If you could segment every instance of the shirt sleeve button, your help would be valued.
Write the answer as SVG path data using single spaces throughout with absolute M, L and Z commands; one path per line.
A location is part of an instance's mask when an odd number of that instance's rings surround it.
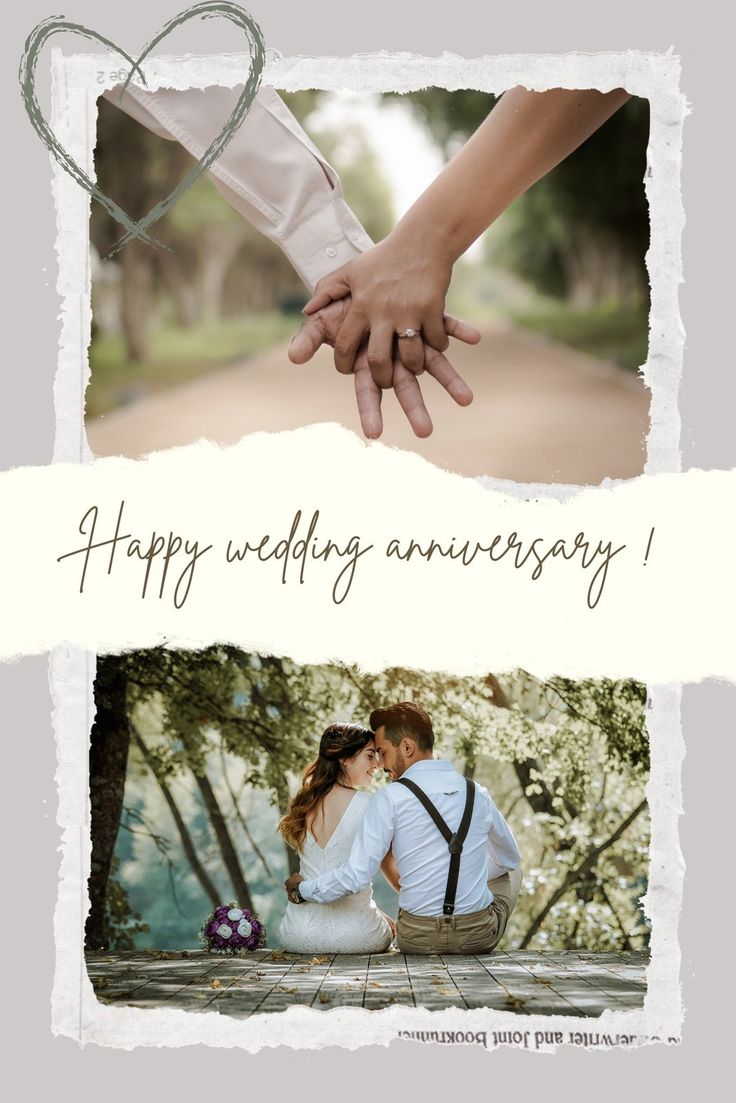
M 326 255 L 331 258 L 337 257 L 338 252 L 337 248 L 333 246 L 328 246 L 325 250 Z

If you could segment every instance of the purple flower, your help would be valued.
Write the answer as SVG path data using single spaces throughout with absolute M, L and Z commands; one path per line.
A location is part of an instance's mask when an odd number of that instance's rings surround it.
M 250 909 L 240 909 L 237 904 L 233 902 L 216 907 L 207 917 L 200 932 L 200 940 L 205 952 L 232 953 L 254 950 L 265 944 L 265 928 Z M 232 911 L 239 918 L 231 918 Z

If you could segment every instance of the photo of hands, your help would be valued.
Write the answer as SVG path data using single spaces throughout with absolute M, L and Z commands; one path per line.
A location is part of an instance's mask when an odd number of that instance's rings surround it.
M 85 425 L 93 454 L 137 457 L 204 438 L 226 445 L 251 432 L 286 430 L 327 421 L 419 455 L 453 472 L 531 483 L 590 485 L 643 473 L 650 399 L 640 371 L 647 357 L 649 220 L 644 184 L 649 123 L 648 103 L 623 91 L 511 89 L 499 97 L 477 91 L 430 88 L 406 95 L 311 91 L 283 94 L 263 85 L 242 125 L 208 174 L 156 226 L 157 250 L 135 240 L 111 257 L 116 227 L 99 205 L 92 211 L 93 322 Z M 109 90 L 99 102 L 96 172 L 103 187 L 138 217 L 200 156 L 231 111 L 238 88 L 145 91 L 131 84 Z

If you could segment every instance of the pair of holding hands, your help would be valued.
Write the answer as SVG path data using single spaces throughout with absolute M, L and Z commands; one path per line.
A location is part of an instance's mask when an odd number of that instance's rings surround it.
M 380 408 L 382 390 L 392 385 L 416 435 L 429 436 L 433 428 L 416 379 L 423 369 L 435 377 L 459 406 L 472 402 L 472 392 L 444 357 L 449 335 L 472 345 L 481 339 L 477 329 L 443 314 L 453 263 L 515 200 L 580 145 L 626 102 L 630 95 L 621 87 L 605 93 L 592 89 L 555 88 L 540 92 L 518 87 L 505 92 L 489 115 L 384 241 L 320 281 L 305 311 L 308 319 L 292 345 L 290 357 L 296 364 L 306 362 L 323 342 L 334 345 L 337 371 L 353 372 L 362 427 L 367 437 L 379 437 L 382 427 Z M 397 336 L 409 330 L 421 336 Z
M 414 433 L 419 437 L 429 437 L 433 427 L 417 378 L 425 371 L 436 379 L 458 405 L 467 407 L 472 401 L 472 391 L 444 356 L 450 336 L 467 344 L 477 344 L 481 335 L 476 328 L 443 312 L 452 267 L 429 261 L 417 248 L 392 242 L 390 237 L 362 255 L 320 280 L 304 310 L 306 319 L 292 344 L 288 355 L 294 364 L 306 363 L 323 343 L 335 347 L 335 369 L 344 374 L 353 374 L 359 417 L 364 434 L 369 438 L 380 437 L 383 426 L 381 411 L 382 391 L 392 387 Z M 410 329 L 416 335 L 398 336 Z

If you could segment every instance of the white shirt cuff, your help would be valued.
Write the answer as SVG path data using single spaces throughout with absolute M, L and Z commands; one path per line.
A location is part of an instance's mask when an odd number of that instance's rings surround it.
M 298 884 L 299 893 L 304 900 L 313 900 L 312 889 L 313 881 L 303 881 Z

